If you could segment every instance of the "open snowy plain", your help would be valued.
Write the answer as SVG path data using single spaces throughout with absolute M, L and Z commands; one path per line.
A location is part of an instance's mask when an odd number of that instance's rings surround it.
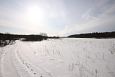
M 47 40 L 46 40 L 38 42 L 28 42 L 16 41 L 16 43 L 12 45 L 8 45 L 0 48 L 0 77 L 115 77 L 115 39 L 89 39 L 83 38 L 85 39 L 75 38 L 63 38 L 65 39 Z

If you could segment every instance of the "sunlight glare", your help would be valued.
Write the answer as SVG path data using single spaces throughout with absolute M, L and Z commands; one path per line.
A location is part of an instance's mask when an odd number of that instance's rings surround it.
M 44 17 L 44 13 L 43 9 L 36 5 L 32 5 L 34 6 L 29 6 L 27 9 L 27 19 L 30 23 L 35 24 L 41 23 L 43 21 Z

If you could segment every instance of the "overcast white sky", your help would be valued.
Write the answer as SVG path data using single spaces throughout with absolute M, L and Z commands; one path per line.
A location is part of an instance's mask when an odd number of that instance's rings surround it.
M 44 32 L 50 35 L 66 35 L 79 33 L 92 32 L 115 31 L 115 0 L 0 0 L 0 32 L 18 33 L 25 34 L 34 34 L 32 33 L 39 34 L 40 32 Z

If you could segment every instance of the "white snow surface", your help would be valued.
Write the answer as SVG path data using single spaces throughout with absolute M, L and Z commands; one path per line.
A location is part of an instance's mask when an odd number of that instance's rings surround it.
M 65 39 L 47 40 L 46 40 L 38 42 L 28 42 L 16 41 L 16 43 L 12 45 L 8 45 L 0 48 L 0 77 L 115 77 L 115 39 L 91 39 L 83 38 L 85 39 L 75 38 L 63 38 Z

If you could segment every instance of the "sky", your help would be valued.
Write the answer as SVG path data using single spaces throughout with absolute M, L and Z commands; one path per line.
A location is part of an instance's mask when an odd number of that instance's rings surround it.
M 104 32 L 115 31 L 115 0 L 0 0 L 0 32 L 7 33 L 29 34 L 33 34 L 46 33 L 49 35 L 67 35 L 83 33 L 96 32 Z

